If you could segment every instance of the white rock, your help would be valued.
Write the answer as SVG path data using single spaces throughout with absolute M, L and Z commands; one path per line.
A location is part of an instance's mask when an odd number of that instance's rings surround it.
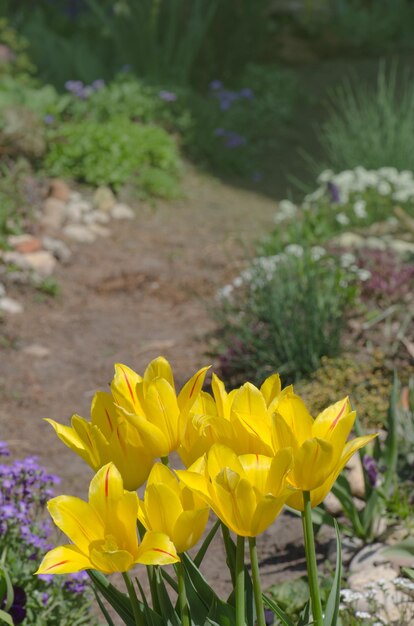
M 116 204 L 116 198 L 112 191 L 109 187 L 105 186 L 100 186 L 95 192 L 93 198 L 93 204 L 97 209 L 107 213 L 109 213 Z
M 366 570 L 368 568 L 378 568 L 378 566 L 388 563 L 388 559 L 383 553 L 383 551 L 386 546 L 381 543 L 375 543 L 364 546 L 353 558 L 349 566 L 349 570 L 351 574 L 355 573 L 356 574 L 362 570 Z
M 39 344 L 33 344 L 26 346 L 21 350 L 23 353 L 33 357 L 42 358 L 49 356 L 50 352 L 50 350 L 44 346 L 43 346 Z
M 71 191 L 70 193 L 69 200 L 73 202 L 77 202 L 82 200 L 82 194 L 76 191 Z
M 387 243 L 382 239 L 378 237 L 369 237 L 367 238 L 366 238 L 364 243 L 364 247 L 371 249 L 382 250 L 386 250 L 387 248 Z
M 53 274 L 57 262 L 55 258 L 51 252 L 44 250 L 40 251 L 26 254 L 24 256 L 30 267 L 33 270 L 43 277 L 47 277 Z
M 341 514 L 342 510 L 342 506 L 338 498 L 331 492 L 324 498 L 324 504 L 328 513 L 335 517 Z
M 350 232 L 344 232 L 333 240 L 337 245 L 343 247 L 348 248 L 361 247 L 364 243 L 364 238 L 357 234 Z
M 135 215 L 134 211 L 130 207 L 126 205 L 121 203 L 117 203 L 111 210 L 110 212 L 113 219 L 134 219 Z
M 2 253 L 1 257 L 4 263 L 9 264 L 15 265 L 18 269 L 22 270 L 26 270 L 30 269 L 30 265 L 26 257 L 27 256 L 15 251 L 6 251 Z
M 100 224 L 95 223 L 91 223 L 88 227 L 91 232 L 95 235 L 106 238 L 110 236 L 112 231 L 108 228 Z
M 65 226 L 62 232 L 69 238 L 77 242 L 82 243 L 92 243 L 96 240 L 96 236 L 87 226 L 80 224 L 70 224 Z
M 70 202 L 66 205 L 65 210 L 66 221 L 73 223 L 74 222 L 79 224 L 82 220 L 83 212 L 82 207 L 79 203 Z
M 346 475 L 351 488 L 352 495 L 363 499 L 365 496 L 365 488 L 364 475 L 361 460 L 359 454 L 354 454 L 348 462 L 346 467 L 347 473 Z
M 388 246 L 398 254 L 402 256 L 407 256 L 414 255 L 414 243 L 401 240 L 392 240 L 388 242 Z
M 23 306 L 17 301 L 11 298 L 7 297 L 2 297 L 4 298 L 0 298 L 0 310 L 12 314 L 19 314 L 23 312 Z
M 54 229 L 58 229 L 61 228 L 66 218 L 66 203 L 56 198 L 49 197 L 45 201 L 43 207 L 43 212 L 41 220 L 41 223 L 46 227 Z
M 45 236 L 42 240 L 43 247 L 48 251 L 52 253 L 59 261 L 63 263 L 67 263 L 70 259 L 72 254 L 68 246 L 61 240 L 50 237 Z
M 83 217 L 83 222 L 86 224 L 90 224 L 94 223 L 105 224 L 109 223 L 110 219 L 110 218 L 109 214 L 99 210 L 95 210 L 90 212 Z

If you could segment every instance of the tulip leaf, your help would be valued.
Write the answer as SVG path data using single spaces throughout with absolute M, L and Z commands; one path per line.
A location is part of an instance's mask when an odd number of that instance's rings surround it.
M 234 607 L 227 604 L 221 600 L 216 600 L 216 598 L 211 607 L 205 623 L 206 624 L 217 626 L 235 626 L 236 622 L 236 616 Z
M 14 623 L 12 617 L 7 613 L 3 610 L 0 609 L 0 620 L 9 626 L 14 626 Z
M 162 567 L 161 572 L 163 577 L 175 592 L 178 593 L 178 585 L 176 580 L 163 568 Z
M 108 626 L 115 626 L 115 625 L 104 604 L 103 603 L 97 590 L 94 587 L 93 591 L 95 596 L 95 598 L 104 617 L 106 621 Z
M 161 575 L 160 568 L 155 568 L 155 575 L 157 590 L 158 599 L 161 611 L 161 613 L 164 617 L 165 621 L 165 626 L 181 626 L 181 621 L 172 603 L 168 593 Z
M 193 561 L 198 568 L 200 566 L 210 544 L 221 524 L 220 520 L 217 520 L 209 532 L 207 536 L 203 542 L 195 557 Z
M 1 603 L 5 597 L 4 607 L 7 611 L 11 606 L 13 602 L 14 596 L 13 586 L 8 572 L 6 568 L 2 565 L 0 565 L 0 601 Z
M 299 622 L 298 622 L 297 626 L 307 626 L 309 625 L 310 613 L 310 600 L 308 600 L 300 616 Z
M 137 578 L 135 578 L 136 583 L 140 591 L 143 603 L 144 611 L 145 622 L 146 626 L 164 626 L 164 622 L 162 617 L 158 615 L 155 611 L 150 608 L 147 601 L 146 596 L 141 584 Z
M 91 578 L 92 582 L 95 587 L 109 603 L 111 605 L 127 626 L 135 626 L 135 622 L 130 601 L 127 595 L 121 592 L 111 584 L 103 574 L 95 570 L 88 570 L 89 577 Z
M 270 598 L 263 594 L 263 601 L 266 606 L 275 614 L 284 626 L 295 626 L 294 622 L 290 619 L 284 611 Z
M 338 524 L 334 520 L 336 536 L 336 547 L 337 551 L 335 573 L 331 590 L 328 599 L 325 612 L 324 621 L 324 626 L 336 626 L 338 618 L 340 598 L 342 571 L 342 558 L 341 541 Z

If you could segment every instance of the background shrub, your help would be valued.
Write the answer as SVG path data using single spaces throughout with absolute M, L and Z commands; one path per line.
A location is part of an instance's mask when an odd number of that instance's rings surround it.
M 170 176 L 170 184 L 174 180 L 178 186 L 179 158 L 174 139 L 159 127 L 134 123 L 126 118 L 117 118 L 102 124 L 90 121 L 64 123 L 56 130 L 51 130 L 49 136 L 49 150 L 44 162 L 47 172 L 51 175 L 72 178 L 95 185 L 110 185 L 117 189 L 128 181 L 138 180 L 149 167 Z

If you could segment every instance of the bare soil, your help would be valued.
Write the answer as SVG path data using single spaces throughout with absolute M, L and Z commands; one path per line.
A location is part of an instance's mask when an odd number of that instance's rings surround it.
M 41 418 L 49 417 L 67 424 L 73 412 L 88 417 L 91 399 L 97 389 L 105 389 L 112 377 L 114 362 L 123 362 L 141 373 L 152 358 L 162 354 L 170 360 L 179 386 L 199 367 L 209 362 L 205 355 L 207 347 L 206 335 L 214 326 L 207 308 L 213 303 L 216 290 L 239 271 L 249 253 L 253 253 L 255 240 L 272 227 L 272 218 L 277 206 L 273 200 L 252 192 L 234 188 L 195 172 L 189 166 L 184 182 L 185 198 L 171 203 L 160 203 L 156 207 L 138 206 L 136 220 L 111 223 L 112 234 L 109 239 L 100 239 L 92 245 L 70 244 L 74 253 L 69 266 L 60 266 L 56 276 L 62 292 L 55 298 L 40 295 L 27 288 L 15 288 L 13 295 L 24 304 L 24 314 L 5 317 L 0 328 L 2 358 L 0 364 L 0 439 L 9 442 L 13 457 L 36 454 L 47 468 L 62 477 L 60 492 L 84 496 L 92 471 L 57 439 L 51 428 Z M 260 540 L 259 545 L 266 586 L 284 577 L 287 568 L 290 576 L 304 569 L 299 518 L 283 516 Z M 205 567 L 207 577 L 222 594 L 229 590 L 229 579 L 224 563 L 221 543 L 218 538 L 208 556 Z M 51 352 L 43 358 L 26 355 L 23 348 L 38 343 Z

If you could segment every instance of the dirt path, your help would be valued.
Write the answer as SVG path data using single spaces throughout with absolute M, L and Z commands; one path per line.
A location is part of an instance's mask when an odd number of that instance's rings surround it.
M 30 291 L 19 293 L 18 298 L 24 305 L 24 314 L 6 318 L 1 333 L 11 341 L 2 348 L 0 368 L 0 440 L 7 440 L 14 455 L 37 454 L 44 465 L 63 478 L 61 493 L 85 495 L 85 487 L 89 478 L 87 467 L 58 441 L 52 430 L 42 419 L 47 416 L 67 424 L 73 412 L 89 417 L 90 402 L 95 391 L 111 381 L 114 362 L 121 361 L 141 372 L 151 358 L 163 353 L 171 362 L 179 385 L 200 366 L 207 363 L 205 334 L 213 327 L 206 306 L 211 302 L 217 288 L 235 273 L 253 246 L 255 239 L 271 227 L 276 202 L 250 192 L 238 190 L 189 170 L 185 181 L 186 199 L 177 202 L 159 205 L 156 209 L 140 208 L 136 220 L 127 223 L 112 222 L 112 237 L 75 248 L 71 264 L 60 268 L 57 275 L 62 294 L 56 299 L 47 298 L 42 301 Z M 268 585 L 282 573 L 300 535 L 299 520 L 294 519 L 284 523 L 280 520 L 275 528 L 265 534 L 258 546 L 266 562 L 265 581 Z M 228 578 L 218 540 L 207 564 L 207 575 L 221 592 L 228 588 Z M 21 350 L 34 342 L 50 349 L 50 355 L 43 358 L 29 357 Z M 277 566 L 272 556 L 282 546 L 285 555 Z

